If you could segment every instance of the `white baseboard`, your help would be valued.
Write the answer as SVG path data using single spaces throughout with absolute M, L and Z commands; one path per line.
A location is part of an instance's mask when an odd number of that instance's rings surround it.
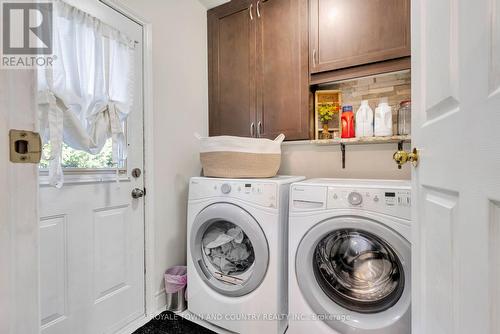
M 115 333 L 116 334 L 130 334 L 132 333 L 152 320 L 157 316 L 165 311 L 164 307 L 160 309 L 158 309 L 153 313 L 146 316 L 146 315 L 143 316 L 135 320 L 126 326 Z
M 155 300 L 156 310 L 160 310 L 165 311 L 166 303 L 166 294 L 165 289 L 163 289 L 155 293 L 154 298 Z
M 189 311 L 190 310 L 186 310 L 181 312 L 173 312 L 177 315 L 183 318 L 200 326 L 208 329 L 216 333 L 221 334 L 237 334 L 214 325 L 207 321 L 202 319 Z M 158 291 L 154 294 L 155 302 L 159 314 L 166 311 L 166 293 L 165 289 L 161 289 L 163 290 Z

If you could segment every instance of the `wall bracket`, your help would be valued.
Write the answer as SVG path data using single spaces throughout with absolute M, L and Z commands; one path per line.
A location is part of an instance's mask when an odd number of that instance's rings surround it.
M 340 146 L 341 146 L 342 158 L 342 169 L 345 169 L 345 159 L 346 147 L 345 143 L 341 143 Z

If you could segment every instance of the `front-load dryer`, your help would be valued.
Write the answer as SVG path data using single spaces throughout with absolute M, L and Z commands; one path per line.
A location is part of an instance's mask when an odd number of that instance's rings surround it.
M 410 241 L 411 215 L 411 189 L 408 182 L 402 181 L 318 179 L 292 184 L 290 198 L 289 239 L 289 329 L 287 333 L 294 334 L 312 333 L 323 334 L 409 334 L 411 330 L 411 249 Z
M 189 311 L 202 319 L 227 330 L 244 334 L 283 333 L 287 326 L 287 236 L 289 193 L 290 184 L 305 179 L 301 177 L 292 177 L 281 176 L 267 179 L 219 179 L 194 177 L 190 181 L 188 208 L 187 244 L 188 282 L 187 294 Z

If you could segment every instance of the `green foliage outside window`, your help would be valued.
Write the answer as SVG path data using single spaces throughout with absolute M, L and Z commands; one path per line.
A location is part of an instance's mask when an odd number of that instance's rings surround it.
M 97 155 L 93 155 L 83 151 L 76 150 L 65 144 L 63 145 L 62 160 L 62 168 L 85 168 L 92 169 L 115 168 L 116 166 L 112 160 L 112 141 L 110 138 L 106 143 L 101 153 Z M 47 169 L 50 161 L 42 159 L 40 166 L 41 169 Z M 50 142 L 43 147 L 44 152 L 50 152 Z

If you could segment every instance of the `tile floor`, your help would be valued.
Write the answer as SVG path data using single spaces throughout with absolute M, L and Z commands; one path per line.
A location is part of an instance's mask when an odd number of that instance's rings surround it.
M 187 320 L 171 312 L 166 311 L 162 313 L 146 324 L 132 334 L 215 334 L 215 333 L 198 325 Z

